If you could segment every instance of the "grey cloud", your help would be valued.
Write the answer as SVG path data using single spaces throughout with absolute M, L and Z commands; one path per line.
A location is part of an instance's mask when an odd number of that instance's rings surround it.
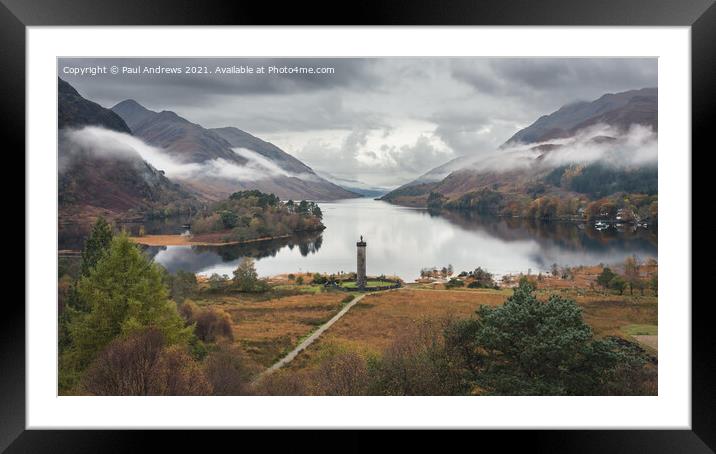
M 183 59 L 65 58 L 58 61 L 59 76 L 71 83 L 84 96 L 107 107 L 131 97 L 152 110 L 170 110 L 206 127 L 235 126 L 273 142 L 314 168 L 352 179 L 366 178 L 366 183 L 385 185 L 408 180 L 458 155 L 478 155 L 491 152 L 521 128 L 566 104 L 579 100 L 593 100 L 605 93 L 657 85 L 657 58 L 414 58 L 339 58 L 275 59 L 239 58 Z M 165 66 L 183 65 L 218 66 L 242 65 L 313 66 L 336 67 L 336 73 L 330 76 L 312 75 L 253 76 L 225 75 L 163 75 L 143 77 L 115 76 L 70 76 L 60 72 L 63 66 L 117 65 L 122 66 L 161 64 Z

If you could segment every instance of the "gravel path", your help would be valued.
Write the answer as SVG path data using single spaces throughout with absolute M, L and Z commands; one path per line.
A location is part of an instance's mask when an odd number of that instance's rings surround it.
M 368 294 L 361 294 L 356 296 L 353 300 L 348 303 L 334 316 L 331 319 L 321 326 L 284 357 L 264 371 L 256 378 L 255 382 L 258 382 L 260 379 L 284 366 L 293 360 L 299 353 L 310 345 L 324 332 L 329 328 L 352 308 L 356 304 Z

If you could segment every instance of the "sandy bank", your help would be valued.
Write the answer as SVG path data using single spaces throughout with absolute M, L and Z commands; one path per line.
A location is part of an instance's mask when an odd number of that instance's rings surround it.
M 220 237 L 224 234 L 210 234 L 198 236 L 182 235 L 147 235 L 140 237 L 129 237 L 132 242 L 148 246 L 219 246 L 245 244 L 279 239 L 288 238 L 292 235 L 286 235 L 271 237 L 264 237 L 241 241 L 222 241 Z

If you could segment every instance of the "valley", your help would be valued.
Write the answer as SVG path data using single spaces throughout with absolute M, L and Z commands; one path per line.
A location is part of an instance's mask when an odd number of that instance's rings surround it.
M 332 74 L 278 74 L 265 78 L 253 73 L 171 74 L 121 74 L 98 81 L 77 75 L 58 80 L 58 241 L 57 261 L 58 395 L 427 396 L 658 395 L 658 91 L 647 60 L 590 63 L 581 59 L 430 59 L 332 59 Z M 201 61 L 202 67 L 263 66 L 264 59 Z M 554 87 L 565 82 L 556 75 L 587 78 L 563 93 Z M 593 79 L 602 68 L 613 67 L 619 81 Z M 77 58 L 74 67 L 90 67 L 92 62 Z M 121 63 L 130 69 L 141 63 L 129 58 Z M 636 74 L 622 82 L 618 75 L 628 70 Z

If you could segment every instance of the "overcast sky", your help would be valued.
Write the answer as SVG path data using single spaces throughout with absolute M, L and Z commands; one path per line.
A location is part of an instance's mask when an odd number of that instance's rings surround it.
M 107 107 L 130 98 L 154 111 L 169 110 L 205 127 L 235 126 L 277 145 L 318 171 L 379 186 L 397 186 L 457 156 L 489 152 L 499 146 L 517 131 L 566 104 L 581 100 L 593 100 L 606 93 L 657 86 L 657 60 L 616 58 L 450 58 L 302 59 L 102 59 L 59 59 L 58 75 L 70 83 L 85 97 Z M 334 67 L 334 74 L 220 74 L 215 72 L 217 66 L 222 68 L 238 66 L 257 67 Z M 122 67 L 180 67 L 183 74 L 122 74 Z M 108 67 L 107 74 L 69 74 L 67 68 L 87 68 L 95 65 Z M 186 74 L 186 66 L 207 67 L 212 74 Z M 113 64 L 121 70 L 114 76 L 109 70 Z

